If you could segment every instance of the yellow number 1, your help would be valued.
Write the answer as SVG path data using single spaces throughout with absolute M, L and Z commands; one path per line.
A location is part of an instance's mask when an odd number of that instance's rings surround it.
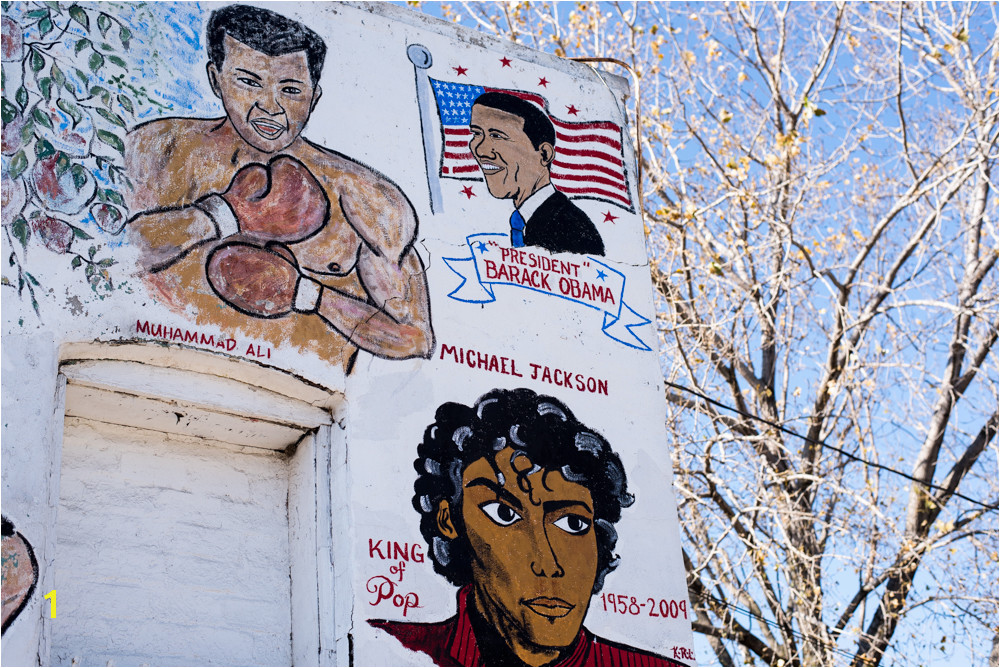
M 56 616 L 56 590 L 54 589 L 44 596 L 45 599 L 50 599 L 50 617 L 54 619 Z

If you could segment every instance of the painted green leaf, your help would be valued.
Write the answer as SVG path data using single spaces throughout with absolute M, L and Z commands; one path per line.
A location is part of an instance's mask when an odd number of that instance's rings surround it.
M 2 108 L 2 119 L 4 124 L 11 123 L 18 113 L 18 111 L 14 104 L 9 101 L 5 98 L 2 98 L 2 102 L 0 102 L 0 108 Z
M 73 232 L 75 237 L 85 240 L 89 240 L 94 238 L 86 232 L 81 229 L 76 227 L 72 227 Z M 93 255 L 90 256 L 93 257 Z
M 72 166 L 72 173 L 74 184 L 79 191 L 87 184 L 88 171 L 81 165 L 77 164 Z
M 121 26 L 119 30 L 119 37 L 121 41 L 127 50 L 129 40 L 131 36 L 130 30 L 125 26 Z
M 134 107 L 132 102 L 130 98 L 122 93 L 117 96 L 118 101 L 124 109 L 130 113 L 134 113 Z
M 62 86 L 66 81 L 65 75 L 55 62 L 53 62 L 50 74 L 53 80 L 57 86 Z
M 112 52 L 116 49 L 114 47 L 107 43 L 101 43 L 100 46 L 101 49 L 107 52 Z
M 108 267 L 112 266 L 117 263 L 114 259 L 110 258 L 106 258 L 99 261 L 98 265 L 102 267 Z
M 2 0 L 4 1 L 0 2 L 0 7 L 5 13 L 8 12 L 12 4 L 13 3 L 8 0 Z
M 29 62 L 31 70 L 36 73 L 40 71 L 44 66 L 44 58 L 38 50 L 32 48 L 30 51 Z
M 93 264 L 88 264 L 85 269 L 85 275 L 89 278 L 93 277 L 94 273 L 96 270 Z
M 34 135 L 34 123 L 29 119 L 24 125 L 21 130 L 21 138 L 22 144 L 28 144 L 33 139 Z
M 60 176 L 68 171 L 71 167 L 71 163 L 68 156 L 64 153 L 59 152 L 58 157 L 56 164 L 56 172 L 57 176 Z
M 19 218 L 12 226 L 12 231 L 15 237 L 21 242 L 22 247 L 26 247 L 30 233 L 30 229 L 27 223 L 23 218 Z
M 101 108 L 97 108 L 96 111 L 100 116 L 104 118 L 110 122 L 123 128 L 125 128 L 126 124 L 124 120 L 118 115 Z
M 61 110 L 70 115 L 74 123 L 74 128 L 83 118 L 83 113 L 76 104 L 61 97 L 57 102 L 57 105 Z
M 124 207 L 125 203 L 121 195 L 117 192 L 113 190 L 109 189 L 105 189 L 105 198 L 109 201 L 120 206 Z
M 51 19 L 46 15 L 38 24 L 38 28 L 41 36 L 44 37 L 53 30 L 53 23 Z
M 58 15 L 61 15 L 62 9 L 59 3 L 55 0 L 44 0 L 43 3 Z
M 103 56 L 95 51 L 91 55 L 89 59 L 88 64 L 91 70 L 96 73 L 104 64 L 105 60 Z
M 48 101 L 51 97 L 51 93 L 52 79 L 49 77 L 43 77 L 38 83 L 40 91 L 44 98 Z
M 97 130 L 97 137 L 103 142 L 116 149 L 120 153 L 124 156 L 124 145 L 121 139 L 116 135 L 110 132 L 103 130 Z
M 40 160 L 52 156 L 55 152 L 55 150 L 51 144 L 45 139 L 39 139 L 35 144 L 35 150 L 36 158 Z
M 106 36 L 107 31 L 110 29 L 112 22 L 109 16 L 103 12 L 99 15 L 97 23 L 102 36 Z
M 82 259 L 79 255 L 73 257 L 73 259 L 71 263 L 71 268 L 75 269 L 79 268 L 82 264 Z
M 92 46 L 91 40 L 83 38 L 78 40 L 75 47 L 75 53 L 79 54 L 83 50 L 87 48 Z
M 8 167 L 8 173 L 12 179 L 16 179 L 28 167 L 28 162 L 25 154 L 23 150 L 20 150 L 11 160 Z
M 27 12 L 25 16 L 28 19 L 39 19 L 48 15 L 48 11 L 43 9 L 38 9 Z
M 35 121 L 41 125 L 49 129 L 53 128 L 51 120 L 48 115 L 43 112 L 43 111 L 36 107 L 32 110 L 32 115 Z
M 88 248 L 88 253 L 91 260 L 93 259 L 96 254 L 97 250 L 97 246 L 90 246 L 89 250 Z
M 39 282 L 35 279 L 31 273 L 25 271 L 25 275 L 33 285 L 38 286 L 40 286 Z
M 121 58 L 117 56 L 113 55 L 108 55 L 107 57 L 109 61 L 123 69 L 127 69 L 127 65 L 125 61 Z
M 28 99 L 28 95 L 27 91 L 24 86 L 20 86 L 17 91 L 15 95 L 15 100 L 23 111 L 27 105 Z
M 100 96 L 109 92 L 104 88 L 96 85 L 91 87 L 89 91 L 90 95 L 95 96 Z
M 72 5 L 69 9 L 69 13 L 72 19 L 78 23 L 89 32 L 90 30 L 90 26 L 89 17 L 85 10 L 78 5 Z M 77 53 L 80 49 L 79 43 L 78 43 Z

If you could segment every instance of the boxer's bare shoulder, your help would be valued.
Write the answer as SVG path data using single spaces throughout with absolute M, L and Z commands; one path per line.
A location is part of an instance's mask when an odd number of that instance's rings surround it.
M 385 250 L 404 251 L 415 239 L 417 228 L 417 219 L 413 206 L 399 187 L 381 173 L 347 156 L 309 142 L 304 142 L 296 154 L 310 169 L 330 195 L 335 207 L 339 206 L 360 235 L 372 246 Z
M 163 169 L 172 161 L 179 158 L 185 159 L 198 150 L 206 148 L 206 144 L 217 144 L 219 139 L 225 138 L 229 144 L 226 117 L 213 119 L 168 118 L 151 121 L 138 126 L 128 133 L 126 140 L 126 159 L 131 163 L 150 165 L 154 169 Z
M 214 184 L 222 172 L 229 176 L 233 169 L 229 163 L 234 144 L 234 133 L 225 118 L 210 119 L 166 118 L 148 122 L 133 129 L 126 137 L 125 163 L 134 185 L 133 205 L 141 209 L 166 206 L 185 206 L 201 196 L 207 182 Z

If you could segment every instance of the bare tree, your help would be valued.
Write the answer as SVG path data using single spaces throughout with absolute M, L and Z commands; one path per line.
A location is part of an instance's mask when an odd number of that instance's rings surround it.
M 767 4 L 519 3 L 446 5 L 445 15 L 558 55 L 617 58 L 641 80 L 642 114 L 635 140 L 640 150 L 652 272 L 659 295 L 659 324 L 668 373 L 665 379 L 694 629 L 705 636 L 722 664 L 819 665 L 925 661 L 932 646 L 949 653 L 965 642 L 964 655 L 985 664 L 997 638 L 997 291 L 998 23 L 995 4 Z

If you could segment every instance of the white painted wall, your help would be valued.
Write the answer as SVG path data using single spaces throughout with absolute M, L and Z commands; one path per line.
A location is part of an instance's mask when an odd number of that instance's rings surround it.
M 40 571 L 36 593 L 2 638 L 0 662 L 6 665 L 37 665 L 47 660 L 47 643 L 43 620 L 50 604 L 41 597 L 52 588 L 53 543 L 58 493 L 62 432 L 63 388 L 58 379 L 58 348 L 53 334 L 8 332 L 3 335 L 1 346 L 3 375 L 1 407 L 3 420 L 2 457 L 3 486 L 2 501 L 4 514 L 13 514 L 16 528 L 33 546 Z
M 273 451 L 239 451 L 154 432 L 71 419 L 66 424 L 55 562 L 59 623 L 52 624 L 52 665 L 127 665 L 207 665 L 290 664 L 290 566 L 287 508 L 289 458 Z
M 3 640 L 3 665 L 130 665 L 329 665 L 334 664 L 330 450 L 344 452 L 343 429 L 331 426 L 342 402 L 337 396 L 279 372 L 199 352 L 146 346 L 66 345 L 60 352 L 9 334 L 3 345 L 5 374 L 17 369 L 27 378 L 49 380 L 52 390 L 47 399 L 14 391 L 14 383 L 4 382 L 4 407 L 38 429 L 38 445 L 16 449 L 12 439 L 4 438 L 4 505 L 23 496 L 34 501 L 33 512 L 16 528 L 30 537 L 41 567 L 38 590 Z M 142 400 L 155 418 L 139 429 L 140 418 L 118 404 L 119 395 Z M 287 437 L 259 440 L 259 426 L 271 431 L 279 421 Z M 51 620 L 44 592 L 57 590 L 57 617 Z M 217 425 L 215 440 L 202 433 L 208 423 Z M 160 418 L 165 412 L 175 416 L 170 426 Z

